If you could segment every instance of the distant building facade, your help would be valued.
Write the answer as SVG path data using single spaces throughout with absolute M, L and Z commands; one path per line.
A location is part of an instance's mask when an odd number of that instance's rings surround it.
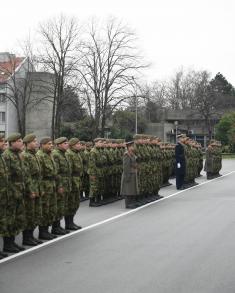
M 162 109 L 157 112 L 158 122 L 154 123 L 148 123 L 146 133 L 149 134 L 155 135 L 159 137 L 164 141 L 172 142 L 176 142 L 176 137 L 178 133 L 184 133 L 201 143 L 204 147 L 209 139 L 208 132 L 208 127 L 206 124 L 206 122 L 198 112 L 191 110 L 178 110 Z M 210 120 L 211 126 L 211 136 L 215 136 L 215 126 L 219 121 L 222 115 L 222 113 L 216 115 Z
M 21 57 L 17 57 L 13 54 L 6 52 L 0 54 L 0 133 L 4 133 L 7 137 L 10 133 L 19 131 L 18 123 L 17 108 L 14 104 L 17 102 L 21 103 L 20 99 L 17 101 L 17 96 L 26 84 L 21 81 L 27 80 L 27 91 L 31 91 L 27 93 L 33 103 L 30 104 L 26 113 L 26 133 L 33 132 L 40 137 L 47 135 L 51 135 L 52 105 L 51 99 L 53 95 L 53 74 L 42 72 L 36 72 L 32 65 L 30 65 L 28 58 Z M 21 111 L 21 105 L 18 106 L 18 111 Z

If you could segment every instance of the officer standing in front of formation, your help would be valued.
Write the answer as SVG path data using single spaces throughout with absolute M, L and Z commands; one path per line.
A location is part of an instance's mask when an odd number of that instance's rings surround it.
M 39 231 L 39 239 L 46 240 L 50 240 L 58 237 L 48 232 L 48 230 L 50 225 L 55 221 L 56 217 L 57 210 L 56 189 L 56 181 L 55 183 L 56 175 L 56 167 L 51 155 L 53 147 L 52 139 L 49 137 L 45 137 L 40 140 L 40 149 L 36 155 L 39 161 L 41 169 L 41 183 L 40 187 L 42 195 L 41 197 L 42 209 L 42 217 L 40 222 Z
M 74 217 L 79 208 L 80 204 L 80 193 L 82 189 L 83 167 L 83 162 L 82 158 L 80 154 L 80 151 L 82 147 L 78 138 L 71 138 L 69 141 L 69 148 L 66 153 L 66 157 L 69 162 L 71 170 L 71 191 L 68 203 L 67 215 L 65 217 L 65 228 L 69 230 L 77 230 L 82 228 L 82 227 L 75 224 L 74 221 Z
M 24 168 L 21 153 L 23 149 L 23 143 L 22 138 L 20 133 L 15 133 L 8 136 L 7 140 L 9 144 L 9 148 L 3 153 L 3 157 L 6 163 L 8 171 L 8 194 L 7 217 L 7 232 L 4 237 L 4 245 L 3 249 L 5 252 L 16 253 L 25 250 L 25 248 L 15 243 L 15 236 L 24 230 L 25 224 L 25 214 L 24 195 L 25 191 L 24 172 Z
M 175 150 L 176 168 L 176 187 L 179 191 L 180 190 L 184 189 L 184 180 L 186 169 L 185 155 L 184 150 L 184 145 L 185 135 L 182 134 L 177 136 L 178 140 L 178 142 L 176 146 L 175 145 Z
M 36 156 L 38 145 L 36 135 L 32 134 L 29 134 L 24 137 L 23 142 L 25 145 L 25 149 L 22 154 L 23 161 L 25 169 L 25 189 L 26 187 L 25 194 L 25 204 L 26 222 L 26 226 L 23 232 L 23 245 L 34 246 L 42 243 L 42 241 L 35 238 L 33 234 L 34 230 L 40 223 L 42 215 L 41 196 L 40 190 L 41 178 L 41 171 L 39 162 Z
M 60 220 L 67 215 L 68 209 L 68 202 L 70 201 L 71 187 L 71 170 L 69 162 L 66 156 L 66 152 L 69 148 L 68 139 L 65 137 L 59 137 L 54 142 L 56 146 L 52 152 L 52 156 L 55 163 L 57 172 L 56 181 L 57 205 L 57 211 L 56 218 L 52 226 L 52 233 L 56 235 L 64 235 L 70 232 L 70 231 L 63 228 L 61 226 Z
M 5 141 L 4 135 L 0 134 L 0 236 L 4 237 L 7 236 L 7 214 L 8 194 L 8 180 L 7 169 L 6 164 L 2 156 L 3 152 L 7 147 L 7 145 Z M 0 252 L 0 259 L 2 259 L 8 256 L 5 252 Z
M 137 166 L 136 157 L 134 153 L 134 142 L 132 141 L 127 143 L 126 144 L 127 150 L 124 154 L 123 161 L 123 171 L 121 181 L 121 190 L 120 194 L 125 197 L 125 204 L 126 208 L 132 209 L 138 207 L 139 205 L 137 202 L 137 197 L 139 193 L 138 187 L 137 170 Z

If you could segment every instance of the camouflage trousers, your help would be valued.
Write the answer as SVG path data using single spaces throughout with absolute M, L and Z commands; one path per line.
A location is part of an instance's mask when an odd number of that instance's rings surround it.
M 86 172 L 82 178 L 82 182 L 81 193 L 84 192 L 85 194 L 85 196 L 89 196 L 90 187 L 89 176 Z
M 57 212 L 57 197 L 55 192 L 47 192 L 49 193 L 44 193 L 42 197 L 41 196 L 42 212 L 41 226 L 45 226 L 50 225 L 56 220 Z
M 69 193 L 68 198 L 68 202 L 67 206 L 66 215 L 75 215 L 78 209 L 79 209 L 80 203 L 80 190 L 82 186 L 82 182 L 80 177 L 73 177 L 72 187 L 72 191 Z
M 8 236 L 6 235 L 7 233 L 7 197 L 6 193 L 0 193 L 0 235 L 3 236 Z
M 40 224 L 42 217 L 42 208 L 41 197 L 37 197 L 33 199 L 29 198 L 25 198 L 25 204 L 26 222 L 26 229 L 33 229 Z
M 102 193 L 103 192 L 102 187 L 102 181 L 103 177 L 101 176 L 96 175 L 95 178 L 91 178 L 91 175 L 90 178 L 90 190 L 89 197 L 92 198 L 99 198 L 99 197 Z
M 65 213 L 66 217 L 68 215 L 75 215 L 78 209 L 79 209 L 80 203 L 80 194 L 79 190 L 72 190 L 69 194 L 68 199 L 68 203 L 67 208 Z
M 6 236 L 10 237 L 11 236 L 15 236 L 24 230 L 25 228 L 26 221 L 25 216 L 25 206 L 24 202 L 23 195 L 19 196 L 19 193 L 17 197 L 14 194 L 10 193 L 8 197 L 7 212 L 6 210 L 7 225 L 6 229 L 7 231 L 5 235 Z
M 65 215 L 67 209 L 68 199 L 69 193 L 67 192 L 65 192 L 61 194 L 59 193 L 56 194 L 57 200 L 57 207 L 56 216 L 56 220 L 61 220 Z

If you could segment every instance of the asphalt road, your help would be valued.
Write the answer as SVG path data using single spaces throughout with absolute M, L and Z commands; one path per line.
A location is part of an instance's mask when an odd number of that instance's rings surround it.
M 0 293 L 78 293 L 117 293 L 166 293 L 171 292 L 184 293 L 220 293 L 235 292 L 235 183 L 235 172 L 228 175 L 209 182 L 203 176 L 197 180 L 201 184 L 190 190 L 184 191 L 131 213 L 125 215 L 124 203 L 120 201 L 108 206 L 93 208 L 87 207 L 87 203 L 83 203 L 77 218 L 82 225 L 86 227 L 113 216 L 118 218 L 91 227 L 69 237 L 38 250 L 32 251 L 8 262 L 0 264 Z M 224 160 L 222 175 L 235 170 L 235 160 Z M 165 196 L 176 193 L 175 186 L 173 185 L 160 191 Z

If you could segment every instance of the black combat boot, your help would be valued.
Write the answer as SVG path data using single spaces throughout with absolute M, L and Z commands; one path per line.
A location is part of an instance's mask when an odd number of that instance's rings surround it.
M 41 244 L 44 242 L 34 237 L 33 232 L 35 231 L 32 229 L 27 231 L 29 231 L 30 238 L 34 240 L 37 244 Z
M 8 254 L 4 253 L 5 252 L 0 251 L 0 259 L 2 259 L 8 257 Z
M 62 235 L 66 235 L 67 234 L 66 230 L 61 227 L 60 225 L 60 221 L 55 221 L 54 223 L 53 221 L 52 229 L 51 233 L 55 235 L 60 235 L 58 236 Z
M 18 250 L 23 251 L 26 249 L 24 247 L 19 245 L 16 243 L 15 242 L 15 237 L 13 236 L 11 236 L 11 238 L 13 242 L 13 244 L 12 242 L 13 246 L 17 248 Z
M 51 240 L 55 238 L 57 237 L 53 235 L 48 232 L 48 226 L 39 226 L 39 239 L 46 240 Z
M 91 197 L 93 198 L 90 198 L 89 206 L 92 207 L 96 207 L 100 205 L 97 201 L 95 197 Z
M 32 237 L 31 238 L 31 234 L 29 230 L 24 230 L 23 233 L 23 245 L 30 246 L 36 246 L 38 243 L 34 241 Z
M 133 209 L 138 207 L 139 206 L 136 202 L 135 200 L 135 196 L 126 196 L 125 199 L 125 205 L 127 209 Z
M 65 216 L 65 227 L 66 229 L 75 231 L 81 229 L 82 227 L 75 224 L 73 221 L 74 216 L 72 215 L 68 216 Z
M 3 237 L 3 243 L 4 243 L 3 247 L 3 251 L 6 252 L 13 253 L 17 253 L 21 251 L 13 245 L 14 239 L 11 238 L 13 237 Z

